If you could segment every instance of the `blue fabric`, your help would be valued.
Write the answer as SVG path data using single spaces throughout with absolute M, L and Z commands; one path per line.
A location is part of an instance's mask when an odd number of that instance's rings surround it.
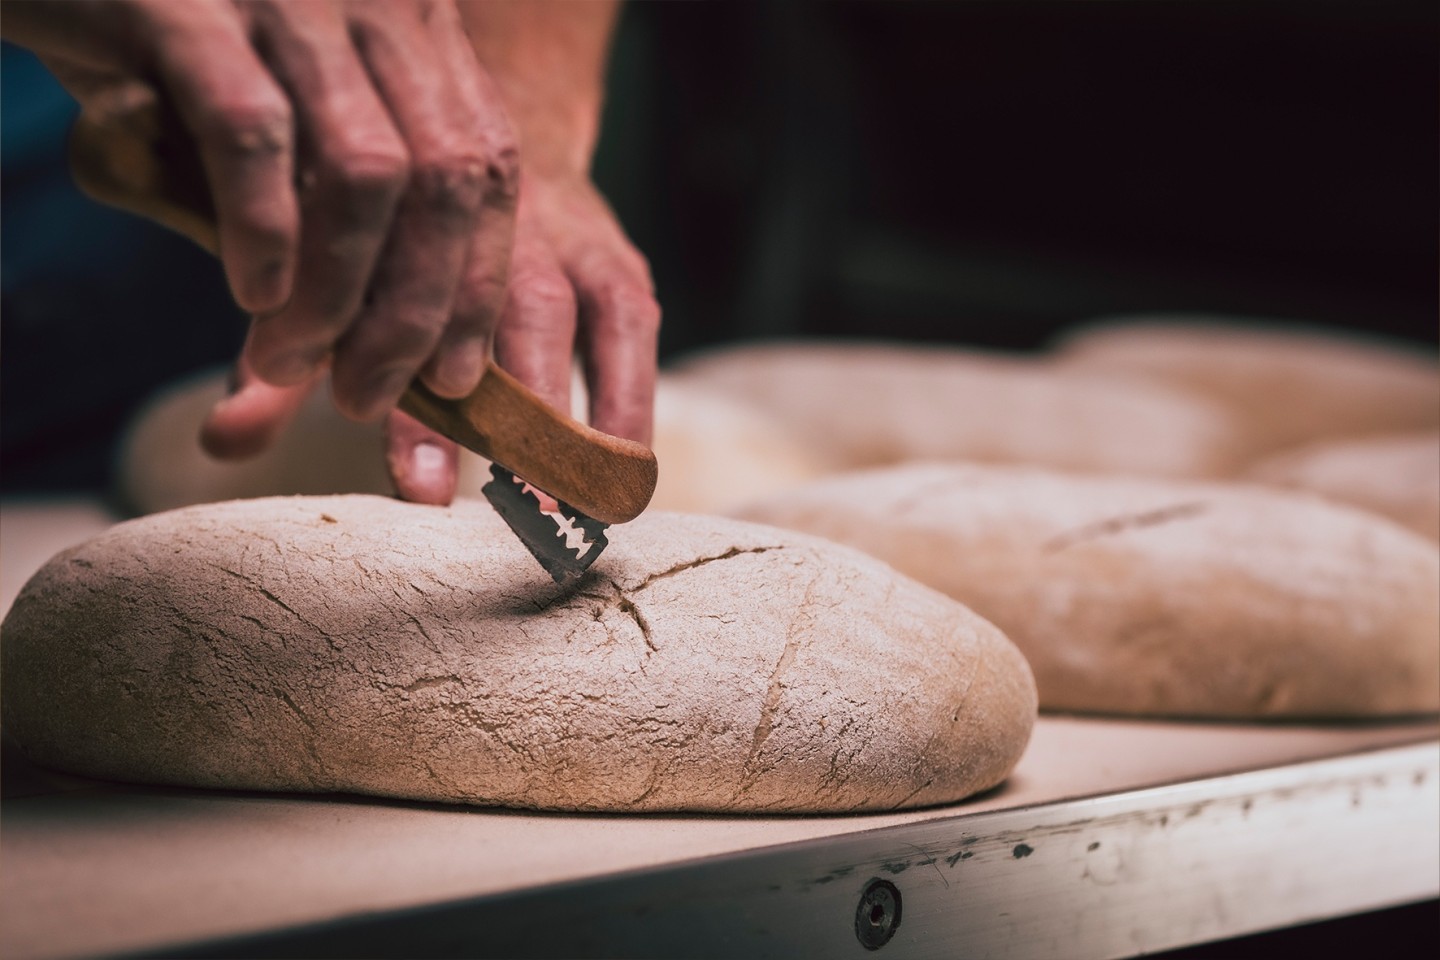
M 89 200 L 75 186 L 69 174 L 65 140 L 78 106 L 31 53 L 5 43 L 0 48 L 0 328 L 0 492 L 100 489 L 107 486 L 115 438 L 134 408 L 160 385 L 197 368 L 230 361 L 243 339 L 244 321 L 229 298 L 218 263 L 192 243 L 153 224 Z

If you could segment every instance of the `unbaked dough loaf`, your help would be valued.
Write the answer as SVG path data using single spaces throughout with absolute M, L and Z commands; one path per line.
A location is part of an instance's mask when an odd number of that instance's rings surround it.
M 1277 454 L 1251 467 L 1248 478 L 1268 485 L 1302 489 L 1388 517 L 1434 540 L 1440 540 L 1440 433 L 1426 432 L 1317 443 Z
M 358 792 L 416 799 L 568 810 L 837 811 L 888 809 L 954 801 L 1002 781 L 1026 744 L 1035 708 L 1034 682 L 1022 657 L 998 630 L 960 605 L 856 552 L 802 535 L 721 519 L 649 514 L 612 532 L 612 544 L 577 593 L 557 589 L 486 505 L 467 502 L 443 509 L 353 496 L 254 500 L 189 508 L 125 523 L 51 561 L 28 583 L 3 625 L 5 733 L 39 763 L 99 777 L 211 787 Z
M 195 504 L 286 494 L 393 493 L 393 487 L 385 471 L 383 430 L 379 423 L 359 424 L 342 417 L 334 408 L 327 389 L 319 388 L 306 401 L 291 424 L 268 450 L 246 461 L 219 461 L 207 455 L 199 445 L 199 431 L 210 409 L 226 394 L 226 371 L 210 370 L 180 381 L 156 393 L 134 416 L 121 446 L 117 475 L 118 496 L 127 509 L 142 515 Z
M 391 493 L 394 488 L 384 470 L 382 426 L 349 422 L 334 409 L 324 388 L 316 391 L 272 448 L 248 461 L 217 461 L 198 447 L 198 434 L 209 409 L 225 394 L 226 372 L 210 371 L 162 390 L 136 415 L 123 446 L 119 472 L 120 500 L 136 513 L 145 514 L 201 503 L 288 494 Z M 715 513 L 795 486 L 822 473 L 820 461 L 779 423 L 748 406 L 716 393 L 662 377 L 657 386 L 653 446 L 662 469 L 650 509 Z M 462 449 L 458 485 L 459 495 L 480 499 L 482 486 L 490 480 L 487 460 Z M 585 406 L 583 384 L 578 377 L 573 389 L 577 417 Z
M 749 518 L 818 534 L 862 549 L 966 604 L 1001 627 L 1027 657 L 1036 674 L 1043 709 L 1197 717 L 1335 717 L 1417 713 L 1440 710 L 1440 553 L 1433 544 L 1387 520 L 1304 495 L 1239 485 L 1091 477 L 1020 468 L 913 465 L 827 479 L 745 511 Z
M 821 459 L 782 424 L 764 413 L 724 395 L 662 376 L 657 384 L 653 448 L 661 469 L 650 509 L 697 513 L 723 512 L 750 501 L 788 490 L 819 476 L 825 471 Z
M 918 347 L 876 343 L 804 342 L 740 346 L 703 355 L 685 362 L 673 375 L 756 406 L 806 440 L 835 469 L 927 459 L 1021 462 L 1083 470 L 1170 476 L 1211 476 L 1235 468 L 1230 415 L 1206 401 L 1156 385 L 1111 382 L 1105 377 L 1058 369 L 1048 361 L 999 356 L 943 346 Z
M 1440 428 L 1440 369 L 1435 356 L 1381 341 L 1347 337 L 1337 334 L 1280 329 L 1263 320 L 1177 315 L 1164 317 L 1133 317 L 1102 321 L 1069 337 L 1059 351 L 1059 359 L 1070 367 L 1177 387 L 1227 406 L 1244 428 L 1247 462 L 1271 452 L 1324 438 Z

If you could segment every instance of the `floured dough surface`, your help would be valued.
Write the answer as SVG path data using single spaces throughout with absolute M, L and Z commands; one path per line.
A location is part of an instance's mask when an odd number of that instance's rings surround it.
M 555 587 L 487 506 L 467 501 L 439 509 L 365 496 L 276 498 L 201 506 L 130 521 L 54 558 L 24 589 L 2 627 L 6 734 L 37 762 L 100 777 L 211 787 L 367 793 L 416 799 L 565 810 L 832 811 L 888 809 L 953 801 L 1001 782 L 1028 739 L 1036 703 L 1032 676 L 1017 650 L 997 629 L 960 605 L 856 552 L 801 535 L 728 520 L 651 513 L 611 531 L 612 544 L 576 592 Z
M 1322 332 L 1284 329 L 1266 321 L 1184 314 L 1154 317 L 1139 316 L 1100 322 L 1069 337 L 1058 352 L 1062 364 L 1073 368 L 1182 389 L 1227 407 L 1242 426 L 1247 459 L 1321 439 L 1440 428 L 1440 368 L 1434 355 L 1392 343 Z
M 1440 540 L 1440 432 L 1428 432 L 1315 443 L 1277 454 L 1251 467 L 1247 478 L 1263 484 L 1311 491 L 1338 502 L 1347 503 L 1387 517 L 1434 540 Z
M 833 470 L 924 459 L 1030 463 L 1079 470 L 1165 476 L 1213 476 L 1235 469 L 1235 448 L 1229 413 L 1202 399 L 1158 385 L 1127 381 L 1062 368 L 1046 361 L 945 347 L 822 341 L 741 346 L 699 355 L 673 373 L 680 381 L 724 394 L 762 410 L 802 438 Z
M 1001 627 L 1022 649 L 1035 672 L 1043 709 L 1205 717 L 1341 717 L 1432 712 L 1440 708 L 1440 553 L 1433 543 L 1380 518 L 1304 495 L 1241 485 L 1095 477 L 1021 468 L 913 465 L 827 479 L 745 511 L 750 519 L 814 533 L 860 548 L 966 604 Z

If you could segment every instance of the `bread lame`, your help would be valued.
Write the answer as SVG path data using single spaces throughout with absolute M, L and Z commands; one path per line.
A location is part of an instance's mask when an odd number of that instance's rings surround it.
M 642 444 L 603 434 L 553 409 L 491 361 L 476 390 L 458 401 L 439 397 L 416 380 L 401 398 L 400 408 L 432 429 L 491 461 L 492 480 L 482 488 L 487 498 L 544 569 L 562 586 L 578 580 L 607 544 L 605 527 L 638 517 L 653 495 L 658 473 L 655 455 Z M 218 236 L 207 184 L 191 145 L 166 138 L 158 109 L 153 103 L 98 121 L 83 114 L 71 133 L 70 158 L 77 184 L 91 197 L 160 222 L 216 253 Z M 544 512 L 536 490 L 546 491 L 559 504 L 558 514 Z

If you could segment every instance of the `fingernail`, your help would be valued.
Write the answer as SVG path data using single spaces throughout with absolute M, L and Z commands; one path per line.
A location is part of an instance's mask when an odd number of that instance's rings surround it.
M 437 391 L 449 396 L 463 396 L 473 390 L 481 375 L 487 356 L 487 352 L 484 343 L 479 341 L 466 341 L 447 351 L 439 360 L 434 373 L 434 385 Z
M 393 407 L 412 379 L 412 373 L 404 370 L 395 371 L 391 370 L 377 375 L 368 382 L 362 393 L 359 406 L 361 415 L 367 420 L 377 418 Z
M 413 449 L 411 455 L 411 478 L 420 483 L 430 484 L 441 481 L 447 466 L 447 459 L 443 449 L 432 443 L 419 443 Z

